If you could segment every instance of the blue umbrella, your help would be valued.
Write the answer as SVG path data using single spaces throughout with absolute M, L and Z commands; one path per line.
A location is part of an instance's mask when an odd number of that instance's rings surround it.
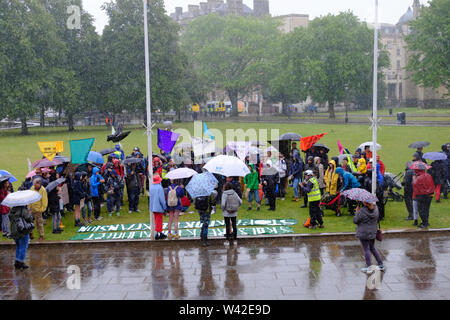
M 213 192 L 219 182 L 217 180 L 212 173 L 206 172 L 205 173 L 199 174 L 194 175 L 189 183 L 186 187 L 186 189 L 192 198 L 196 199 L 195 198 L 203 196 L 209 196 Z
M 9 178 L 9 182 L 12 183 L 18 181 L 12 174 L 5 170 L 0 170 L 0 177 L 3 176 L 12 176 Z
M 104 162 L 104 160 L 102 154 L 98 153 L 99 152 L 90 151 L 88 155 L 87 160 L 94 163 L 103 164 Z
M 435 161 L 441 160 L 445 160 L 447 159 L 447 155 L 441 152 L 427 152 L 429 153 L 425 153 L 423 157 L 425 159 L 427 159 Z

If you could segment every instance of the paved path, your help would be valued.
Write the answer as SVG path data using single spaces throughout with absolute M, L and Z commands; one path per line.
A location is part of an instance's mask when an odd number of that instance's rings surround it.
M 378 291 L 366 288 L 367 276 L 359 272 L 364 263 L 359 243 L 353 240 L 343 241 L 316 239 L 269 239 L 253 240 L 228 248 L 217 244 L 207 248 L 198 248 L 198 242 L 183 242 L 159 244 L 150 248 L 150 244 L 145 242 L 128 243 L 74 244 L 55 246 L 50 245 L 34 246 L 30 248 L 27 261 L 32 267 L 25 271 L 15 271 L 12 266 L 15 250 L 11 247 L 0 248 L 0 300 L 13 299 L 252 299 L 450 299 L 450 239 L 448 235 L 415 234 L 386 239 L 377 245 L 381 251 L 387 268 Z M 77 265 L 81 270 L 81 288 L 77 290 L 67 290 L 68 265 Z

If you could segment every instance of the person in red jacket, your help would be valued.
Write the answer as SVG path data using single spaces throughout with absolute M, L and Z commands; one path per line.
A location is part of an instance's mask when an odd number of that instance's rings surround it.
M 432 200 L 434 193 L 435 187 L 434 182 L 432 176 L 427 173 L 423 170 L 414 170 L 416 175 L 413 179 L 413 199 L 417 201 L 419 214 L 422 221 L 418 228 L 428 228 L 429 224 L 428 221 L 429 215 L 429 211 Z
M 153 166 L 153 173 L 154 175 L 158 174 L 161 178 L 162 174 L 163 166 L 161 159 L 158 157 L 154 157 L 153 160 L 152 164 Z
M 1 227 L 3 237 L 9 237 L 10 233 L 10 226 L 9 213 L 10 209 L 6 206 L 0 205 L 1 225 L 2 229 Z M 5 199 L 10 192 L 10 184 L 8 180 L 6 180 L 0 183 L 0 203 Z
M 377 162 L 380 166 L 380 172 L 384 177 L 386 169 L 386 168 L 384 163 L 380 160 L 380 156 L 378 154 L 377 157 Z M 367 166 L 367 170 L 371 170 L 372 168 L 372 159 L 370 159 L 370 161 L 368 165 Z
M 113 159 L 113 170 L 115 170 L 118 176 L 122 178 L 124 177 L 124 169 L 122 165 L 121 165 L 119 160 L 117 159 Z

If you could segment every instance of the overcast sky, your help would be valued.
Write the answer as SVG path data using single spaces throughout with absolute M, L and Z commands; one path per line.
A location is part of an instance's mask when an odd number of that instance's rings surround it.
M 362 21 L 372 22 L 374 19 L 374 6 L 375 0 L 270 0 L 270 13 L 275 16 L 293 13 L 302 14 L 309 14 L 310 19 L 331 13 L 336 14 L 341 11 L 352 10 Z M 379 0 L 379 16 L 380 22 L 390 23 L 394 24 L 398 22 L 399 18 L 406 12 L 409 6 L 412 6 L 413 0 Z M 100 34 L 108 21 L 105 13 L 99 8 L 106 0 L 83 0 L 84 8 L 93 15 L 95 19 L 95 26 Z M 164 0 L 167 13 L 173 13 L 176 6 L 182 6 L 183 10 L 187 10 L 187 4 L 198 4 L 207 0 Z M 244 0 L 244 3 L 253 9 L 253 0 Z M 428 0 L 420 0 L 421 4 L 426 4 Z

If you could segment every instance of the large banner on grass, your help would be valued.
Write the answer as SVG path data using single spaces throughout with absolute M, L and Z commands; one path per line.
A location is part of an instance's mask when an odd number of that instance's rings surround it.
M 121 240 L 144 239 L 151 239 L 151 231 L 132 231 L 130 232 L 95 233 L 78 234 L 71 238 L 72 241 L 79 240 L 85 241 L 94 240 Z M 284 226 L 279 227 L 275 226 L 276 227 L 266 227 L 244 228 L 238 228 L 238 236 L 251 236 L 266 235 L 289 234 L 294 233 L 292 228 Z M 184 238 L 200 237 L 201 229 L 181 229 L 179 232 L 181 237 Z M 216 229 L 208 229 L 208 237 L 221 237 L 225 235 L 225 228 L 218 228 Z
M 77 231 L 77 233 L 86 233 L 107 232 L 130 231 L 150 231 L 150 224 L 144 223 L 137 223 L 135 224 L 122 224 L 99 226 L 86 226 L 80 227 Z M 290 226 L 295 225 L 299 222 L 295 219 L 245 219 L 237 221 L 237 226 Z M 179 229 L 199 229 L 202 227 L 202 223 L 199 221 L 189 221 L 187 222 L 179 222 Z M 211 220 L 208 228 L 221 227 L 225 226 L 224 220 Z M 163 223 L 163 229 L 167 231 L 168 223 Z

